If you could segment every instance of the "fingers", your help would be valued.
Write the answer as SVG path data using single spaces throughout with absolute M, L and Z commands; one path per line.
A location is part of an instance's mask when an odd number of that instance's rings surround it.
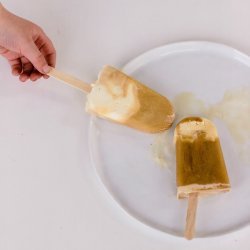
M 35 43 L 36 43 L 39 49 L 44 56 L 49 66 L 55 67 L 56 59 L 56 52 L 54 47 L 51 41 L 46 35 L 46 34 L 42 32 L 41 36 L 37 39 Z
M 29 79 L 32 72 L 34 68 L 32 64 L 27 58 L 23 57 L 21 57 L 22 67 L 22 72 L 19 77 L 20 81 L 24 82 L 28 80 Z
M 13 75 L 18 76 L 22 71 L 22 64 L 20 59 L 20 55 L 18 53 L 14 52 L 11 51 L 1 46 L 0 47 L 0 55 L 1 55 L 7 59 L 11 67 L 12 73 Z
M 12 70 L 12 74 L 16 76 L 19 76 L 20 81 L 25 82 L 30 79 L 31 81 L 35 81 L 39 79 L 43 76 L 47 76 L 46 75 L 42 75 L 39 71 L 36 70 L 32 64 L 27 58 L 23 57 L 19 58 L 18 58 L 11 60 L 9 60 L 9 64 L 10 64 Z
M 22 53 L 32 64 L 40 73 L 44 74 L 48 73 L 50 69 L 46 60 L 44 56 L 33 41 L 29 41 L 24 47 L 22 51 Z
M 40 72 L 35 69 L 34 69 L 30 76 L 30 80 L 33 81 L 35 81 L 39 79 L 43 76 Z
M 9 63 L 11 67 L 12 74 L 15 76 L 19 76 L 21 74 L 22 70 L 22 63 L 20 59 L 21 58 L 15 58 L 17 59 L 9 60 Z
M 49 66 L 55 67 L 56 59 L 56 52 L 54 47 L 52 43 L 48 37 L 41 30 L 41 33 L 39 37 L 33 42 L 29 44 L 30 48 L 25 48 L 23 51 L 24 54 L 30 61 L 36 69 L 32 74 L 30 79 L 34 81 L 38 79 L 43 75 L 44 80 L 50 78 L 46 74 L 49 72 L 50 68 Z

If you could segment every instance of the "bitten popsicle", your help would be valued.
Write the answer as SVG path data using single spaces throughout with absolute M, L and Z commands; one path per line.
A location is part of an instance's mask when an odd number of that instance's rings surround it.
M 188 117 L 179 122 L 175 128 L 174 139 L 176 147 L 176 171 L 177 193 L 177 198 L 189 198 L 189 206 L 187 216 L 185 235 L 186 239 L 192 239 L 194 234 L 195 222 L 195 216 L 198 196 L 213 194 L 221 192 L 225 192 L 230 190 L 230 185 L 225 163 L 216 128 L 210 120 L 198 117 Z
M 175 116 L 173 107 L 169 100 L 155 91 L 117 69 L 107 65 L 103 67 L 99 74 L 96 82 L 90 85 L 83 82 L 69 75 L 52 68 L 49 75 L 80 89 L 88 94 L 87 96 L 86 111 L 101 117 L 139 130 L 144 132 L 155 133 L 163 131 L 169 128 L 172 124 Z

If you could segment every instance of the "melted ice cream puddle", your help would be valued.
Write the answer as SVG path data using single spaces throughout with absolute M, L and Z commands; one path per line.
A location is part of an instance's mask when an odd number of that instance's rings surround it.
M 215 118 L 221 119 L 227 126 L 232 136 L 236 142 L 243 143 L 250 139 L 250 88 L 244 88 L 231 91 L 226 91 L 222 100 L 216 104 L 211 106 L 208 110 L 208 116 Z
M 173 165 L 174 161 L 174 153 L 173 136 L 172 131 L 169 130 L 162 133 L 157 134 L 152 145 L 152 151 L 154 160 L 159 166 L 164 167 L 170 167 Z
M 172 128 L 165 132 L 157 135 L 152 145 L 152 151 L 155 162 L 162 167 L 168 167 L 175 168 L 175 158 L 173 140 L 173 129 L 178 121 L 188 116 L 199 116 L 206 117 L 212 120 L 219 119 L 226 125 L 234 141 L 238 151 L 239 157 L 243 162 L 249 163 L 250 161 L 250 119 L 250 88 L 248 87 L 231 90 L 226 91 L 222 99 L 214 105 L 206 105 L 204 101 L 196 97 L 193 93 L 187 92 L 180 93 L 174 98 L 173 102 L 176 112 L 176 120 Z
M 207 112 L 207 108 L 203 100 L 200 99 L 196 97 L 193 93 L 189 92 L 184 92 L 179 94 L 174 98 L 173 103 L 176 113 L 176 121 L 178 121 L 188 116 L 196 116 L 203 114 L 204 116 Z

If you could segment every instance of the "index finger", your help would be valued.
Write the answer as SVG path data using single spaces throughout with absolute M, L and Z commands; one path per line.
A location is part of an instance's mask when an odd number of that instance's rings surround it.
M 44 32 L 41 32 L 40 36 L 38 38 L 35 42 L 38 47 L 38 48 L 43 55 L 47 62 L 49 66 L 55 67 L 56 61 L 56 51 L 54 47 L 52 42 Z

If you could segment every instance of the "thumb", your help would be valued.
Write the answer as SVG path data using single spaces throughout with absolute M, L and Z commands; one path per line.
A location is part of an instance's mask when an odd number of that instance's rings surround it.
M 50 70 L 50 68 L 44 56 L 39 50 L 35 43 L 32 41 L 31 41 L 27 43 L 25 47 L 22 51 L 22 53 L 33 65 L 39 72 L 43 74 L 47 74 Z

